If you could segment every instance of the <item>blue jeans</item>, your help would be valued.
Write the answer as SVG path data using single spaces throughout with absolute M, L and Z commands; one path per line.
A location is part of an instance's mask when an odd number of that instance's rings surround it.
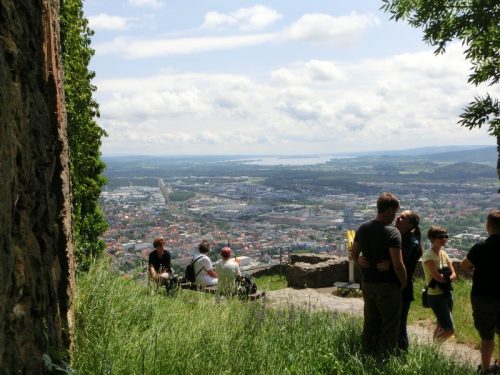
M 402 302 L 401 315 L 399 333 L 398 348 L 402 350 L 407 350 L 409 346 L 409 342 L 407 330 L 407 320 L 410 307 L 411 303 L 411 301 L 407 300 L 403 300 Z
M 437 324 L 442 328 L 446 330 L 454 330 L 454 324 L 452 316 L 453 304 L 453 295 L 451 292 L 438 295 L 428 295 L 429 304 L 435 315 L 437 319 Z

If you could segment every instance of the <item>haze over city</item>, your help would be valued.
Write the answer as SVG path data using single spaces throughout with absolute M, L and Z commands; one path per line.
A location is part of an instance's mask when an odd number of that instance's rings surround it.
M 436 56 L 431 47 L 422 42 L 421 30 L 413 29 L 404 22 L 396 23 L 380 10 L 381 1 L 332 2 L 326 1 L 263 1 L 257 2 L 227 1 L 89 0 L 85 2 L 86 16 L 95 32 L 92 45 L 96 52 L 90 68 L 96 72 L 97 100 L 100 104 L 100 124 L 108 133 L 102 147 L 103 155 L 229 154 L 325 154 L 447 145 L 495 145 L 494 139 L 483 130 L 470 131 L 457 125 L 458 117 L 465 105 L 485 89 L 466 84 L 469 70 L 461 44 L 451 43 L 443 55 Z M 489 89 L 491 94 L 498 95 L 498 89 Z

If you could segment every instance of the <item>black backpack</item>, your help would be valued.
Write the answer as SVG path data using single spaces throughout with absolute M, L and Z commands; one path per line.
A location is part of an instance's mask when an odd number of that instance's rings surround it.
M 257 292 L 257 286 L 250 275 L 245 275 L 241 277 L 240 284 L 240 294 L 242 294 L 246 296 L 253 294 Z
M 199 272 L 195 274 L 194 265 L 194 263 L 200 259 L 201 259 L 202 256 L 201 256 L 196 259 L 186 266 L 185 273 L 185 277 L 186 281 L 193 283 L 196 281 L 196 276 L 200 273 L 203 268 L 198 271 Z

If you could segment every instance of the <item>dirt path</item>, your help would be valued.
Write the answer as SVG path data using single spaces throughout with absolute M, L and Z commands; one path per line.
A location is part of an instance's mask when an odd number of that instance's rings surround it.
M 314 311 L 323 310 L 349 314 L 357 316 L 362 316 L 363 312 L 363 300 L 359 297 L 340 297 L 333 294 L 336 288 L 302 289 L 288 288 L 276 291 L 266 292 L 266 305 L 273 307 L 287 307 L 292 304 L 296 307 Z M 480 363 L 480 354 L 478 350 L 467 345 L 456 342 L 453 337 L 440 345 L 441 352 L 473 367 Z M 412 341 L 424 344 L 432 343 L 433 323 L 428 321 L 421 321 L 407 327 Z

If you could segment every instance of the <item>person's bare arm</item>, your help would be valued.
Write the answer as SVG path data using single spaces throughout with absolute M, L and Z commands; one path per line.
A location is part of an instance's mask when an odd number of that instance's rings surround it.
M 152 280 L 157 281 L 158 276 L 156 270 L 155 270 L 153 265 L 151 265 L 153 264 L 149 265 L 149 273 Z
M 404 265 L 402 256 L 402 252 L 400 248 L 389 248 L 389 252 L 391 259 L 392 264 L 397 277 L 401 285 L 401 289 L 405 288 L 407 284 L 407 278 L 406 269 Z
M 447 261 L 449 269 L 451 270 L 451 274 L 450 279 L 451 281 L 455 281 L 457 279 L 457 275 L 453 266 L 452 262 L 448 259 L 448 261 Z
M 435 261 L 431 260 L 427 260 L 425 263 L 429 269 L 431 274 L 432 278 L 439 282 L 443 283 L 446 281 L 441 273 L 439 273 L 438 269 L 435 263 Z
M 474 264 L 466 257 L 461 261 L 460 266 L 460 268 L 464 271 L 472 273 L 474 270 Z
M 378 271 L 387 271 L 389 270 L 391 266 L 391 262 L 388 260 L 383 260 L 379 262 L 378 262 L 376 266 Z
M 212 269 L 208 270 L 207 269 L 207 274 L 212 277 L 215 278 L 217 278 L 218 277 L 216 272 Z
M 361 268 L 369 268 L 371 265 L 366 258 L 362 255 L 361 254 L 358 258 L 358 263 Z

